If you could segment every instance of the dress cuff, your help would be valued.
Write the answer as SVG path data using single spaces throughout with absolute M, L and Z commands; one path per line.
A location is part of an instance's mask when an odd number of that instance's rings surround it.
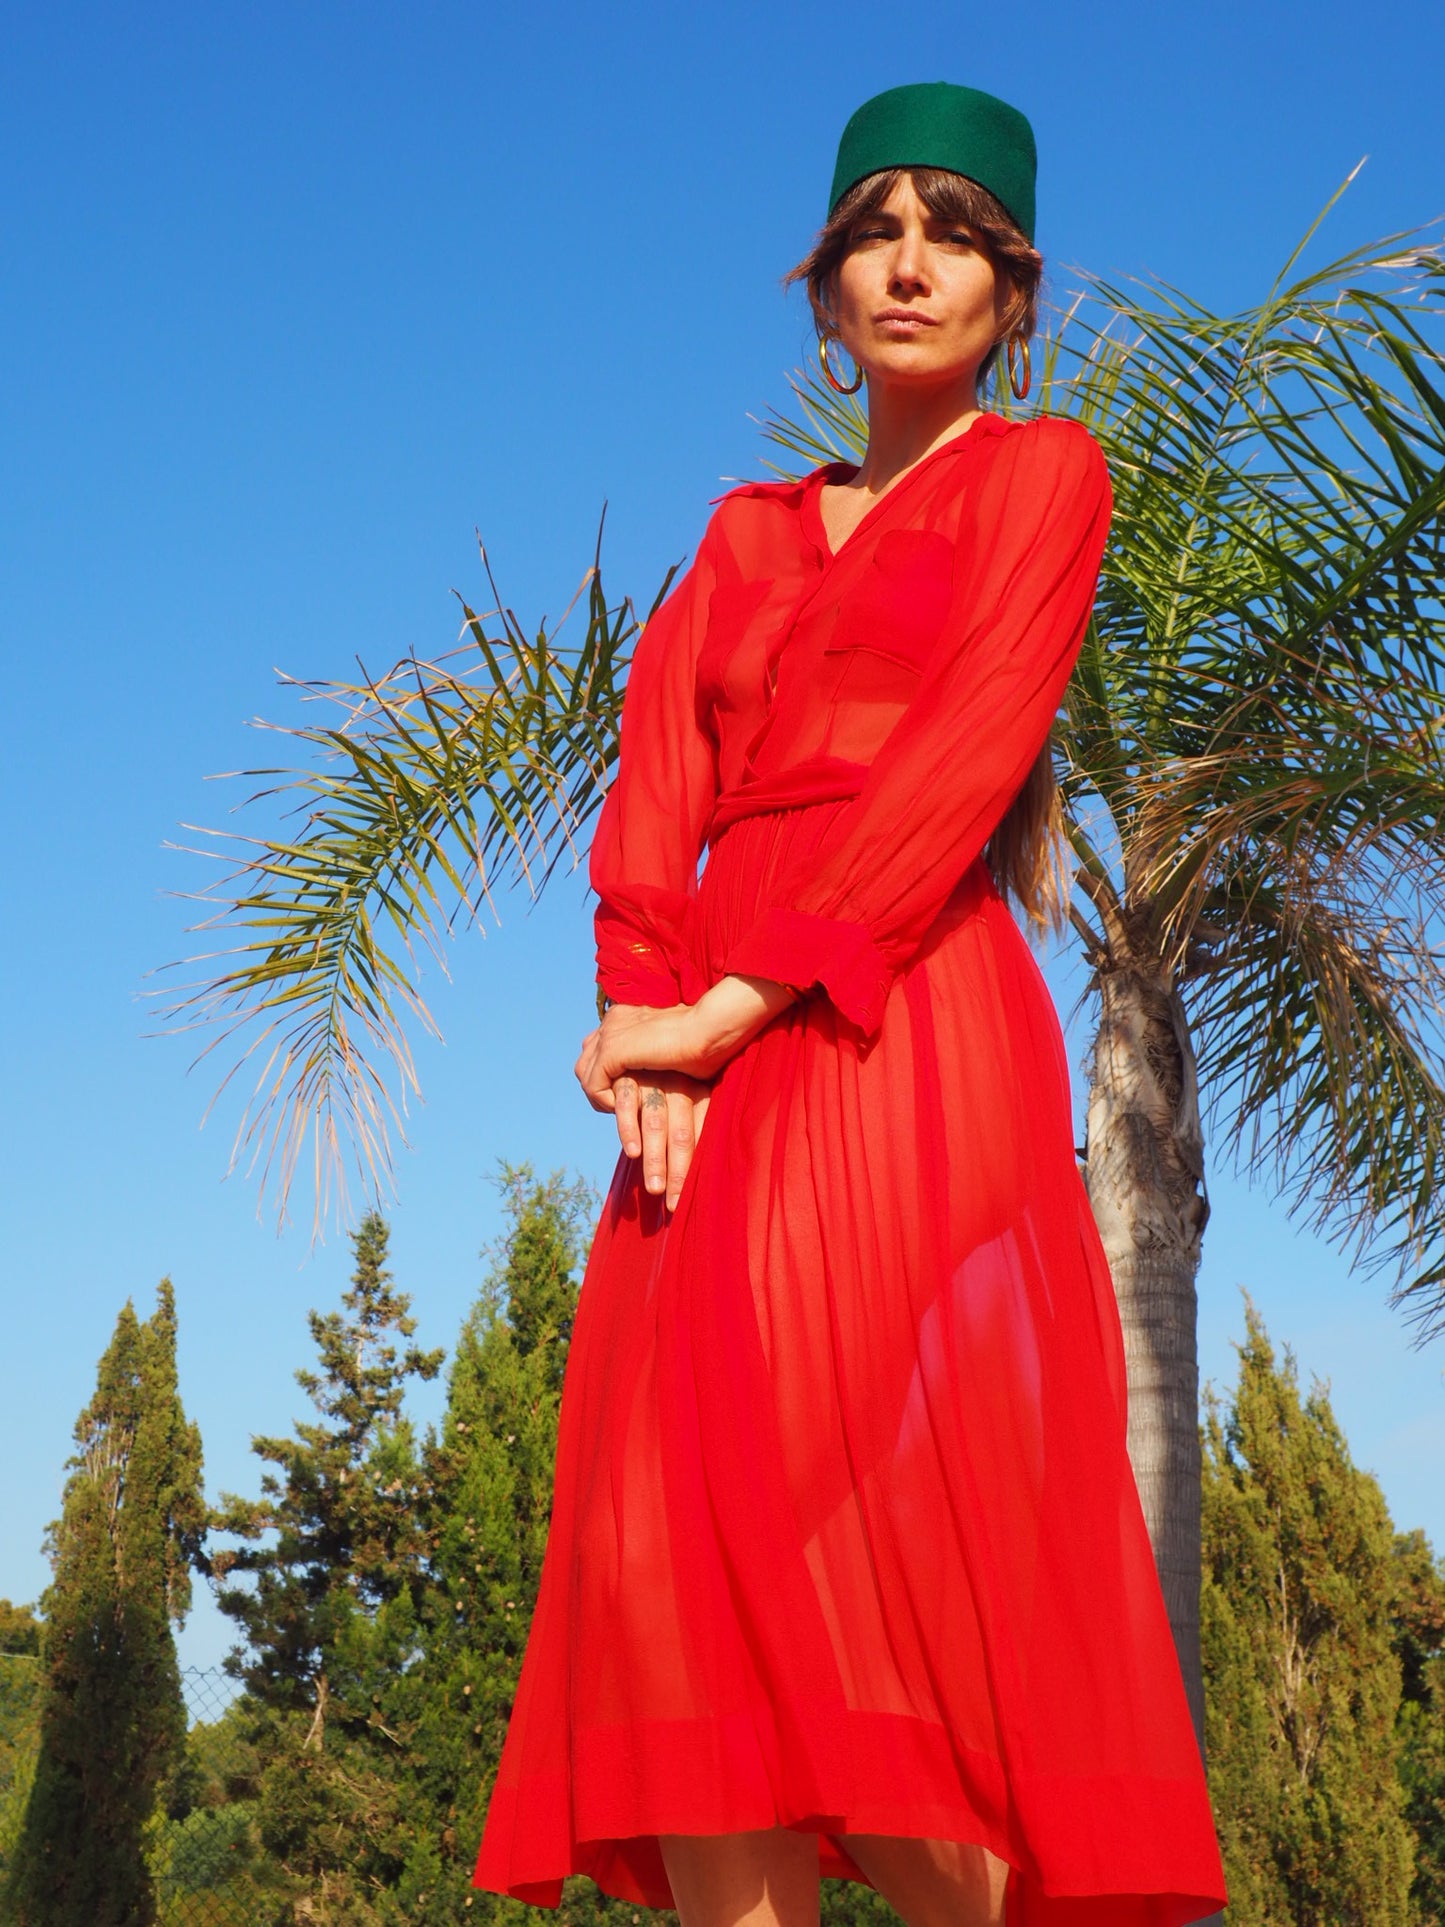
M 690 982 L 698 975 L 682 931 L 689 911 L 686 899 L 667 897 L 661 892 L 635 890 L 626 904 L 601 899 L 594 913 L 596 981 L 611 1002 L 665 1008 L 696 1000 L 697 990 L 688 995 Z
M 801 989 L 821 983 L 839 1012 L 870 1037 L 879 1027 L 893 974 L 865 925 L 782 908 L 765 910 L 727 953 L 723 967 L 726 974 L 757 975 Z
M 595 981 L 611 1003 L 669 1009 L 684 1001 L 675 978 L 640 966 L 598 967 Z

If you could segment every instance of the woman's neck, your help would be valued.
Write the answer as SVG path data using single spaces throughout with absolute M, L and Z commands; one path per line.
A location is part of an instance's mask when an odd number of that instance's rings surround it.
M 869 381 L 869 438 L 866 452 L 856 475 L 847 486 L 875 495 L 883 493 L 899 476 L 940 445 L 964 431 L 981 411 L 973 381 L 964 388 L 952 384 L 938 391 Z

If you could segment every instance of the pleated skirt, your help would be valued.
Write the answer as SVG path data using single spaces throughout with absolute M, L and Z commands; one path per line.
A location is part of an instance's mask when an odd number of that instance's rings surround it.
M 817 1833 L 821 1873 L 865 1880 L 846 1852 L 850 1831 L 979 1842 L 1010 1863 L 1009 1927 L 1173 1927 L 1215 1911 L 1225 1892 L 1204 1778 L 1125 1446 L 1126 1395 L 1121 1334 L 1109 1273 L 1073 1150 L 1068 1067 L 1056 1010 L 1029 945 L 980 860 L 965 876 L 914 962 L 893 983 L 880 1031 L 867 1040 L 818 991 L 777 1018 L 722 1070 L 675 1213 L 641 1188 L 640 1166 L 620 1154 L 582 1283 L 561 1404 L 553 1513 L 535 1613 L 476 1868 L 478 1886 L 553 1907 L 570 1872 L 635 1903 L 673 1904 L 656 1836 L 789 1826 Z M 706 982 L 767 899 L 771 880 L 806 854 L 845 800 L 745 816 L 722 832 L 704 864 L 692 946 Z

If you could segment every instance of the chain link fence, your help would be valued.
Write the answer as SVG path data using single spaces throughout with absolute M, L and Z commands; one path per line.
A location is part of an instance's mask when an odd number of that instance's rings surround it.
M 241 1684 L 220 1669 L 186 1668 L 180 1675 L 189 1723 L 184 1761 L 167 1779 L 151 1823 L 150 1860 L 157 1898 L 159 1927 L 250 1927 L 262 1917 L 265 1864 L 255 1826 L 255 1786 L 260 1764 L 242 1726 Z
M 185 1755 L 164 1785 L 149 1828 L 148 1852 L 157 1896 L 159 1927 L 254 1927 L 273 1912 L 265 1906 L 266 1870 L 254 1823 L 254 1791 L 259 1762 L 244 1733 L 240 1684 L 220 1669 L 187 1668 L 180 1678 L 189 1721 Z M 0 1884 L 5 1878 L 23 1821 L 39 1743 L 39 1661 L 32 1656 L 0 1655 Z

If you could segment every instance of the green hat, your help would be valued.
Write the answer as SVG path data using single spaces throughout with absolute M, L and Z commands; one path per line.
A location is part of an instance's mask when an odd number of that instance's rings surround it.
M 840 141 L 829 202 L 829 216 L 845 192 L 865 176 L 891 167 L 934 166 L 965 175 L 993 192 L 1032 244 L 1035 220 L 1036 145 L 1031 124 L 1022 113 L 993 94 L 943 81 L 896 86 L 867 100 L 849 119 Z

